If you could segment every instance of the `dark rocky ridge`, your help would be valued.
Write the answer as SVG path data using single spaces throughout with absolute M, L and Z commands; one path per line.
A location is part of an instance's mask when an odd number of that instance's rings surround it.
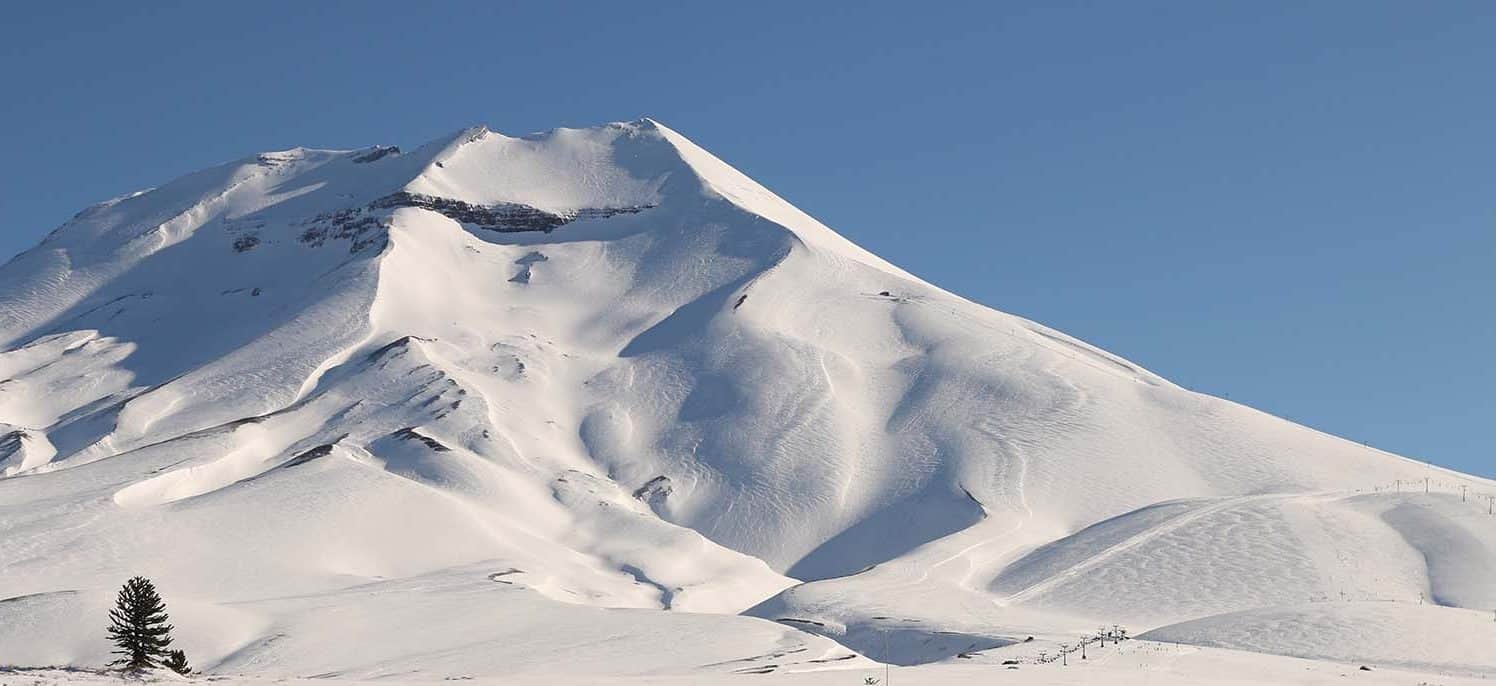
M 302 223 L 307 227 L 300 236 L 300 242 L 318 248 L 329 240 L 338 239 L 351 241 L 350 252 L 356 252 L 379 243 L 389 225 L 386 217 L 372 212 L 402 208 L 418 208 L 435 212 L 461 223 L 485 230 L 507 233 L 522 232 L 550 232 L 559 227 L 578 220 L 607 218 L 623 214 L 634 214 L 655 207 L 651 205 L 611 208 L 584 208 L 561 212 L 551 212 L 520 203 L 476 204 L 453 199 L 401 191 L 375 199 L 364 207 L 350 208 L 319 214 Z M 234 249 L 241 252 L 254 248 L 259 242 L 256 236 L 248 241 L 241 239 L 235 242 Z
M 403 440 L 414 440 L 423 443 L 426 447 L 435 452 L 450 452 L 450 448 L 436 439 L 430 437 L 420 433 L 413 427 L 408 427 L 394 432 L 391 436 Z
M 398 155 L 401 151 L 398 146 L 392 146 L 386 147 L 376 146 L 372 150 L 353 157 L 351 161 L 356 164 L 363 164 L 373 162 L 393 154 Z
M 368 207 L 379 209 L 410 207 L 431 210 L 461 223 L 470 224 L 482 229 L 503 232 L 517 232 L 538 231 L 548 233 L 558 227 L 577 220 L 606 218 L 622 214 L 638 213 L 653 206 L 633 206 L 617 208 L 586 208 L 558 213 L 553 213 L 520 203 L 500 203 L 492 205 L 480 205 L 452 199 L 401 191 L 375 200 Z
M 300 236 L 300 242 L 315 247 L 320 247 L 331 238 L 352 241 L 348 252 L 356 252 L 379 242 L 388 226 L 387 222 L 381 217 L 365 215 L 363 208 L 350 208 L 334 212 L 319 214 L 306 222 L 309 226 Z M 378 230 L 374 236 L 370 236 L 376 229 Z

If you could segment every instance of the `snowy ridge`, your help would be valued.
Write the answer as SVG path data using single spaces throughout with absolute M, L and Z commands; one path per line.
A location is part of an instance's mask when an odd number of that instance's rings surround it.
M 478 126 L 407 151 L 392 147 L 267 152 L 87 209 L 0 272 L 0 664 L 96 665 L 106 648 L 74 615 L 92 616 L 131 573 L 156 578 L 199 666 L 261 676 L 428 677 L 560 667 L 545 660 L 604 645 L 577 673 L 682 674 L 806 671 L 963 659 L 1000 661 L 1107 623 L 1187 642 L 1316 658 L 1333 654 L 1239 635 L 1235 617 L 1279 626 L 1352 627 L 1366 646 L 1395 646 L 1398 618 L 1437 628 L 1436 616 L 1496 607 L 1496 522 L 1483 509 L 1496 484 L 1394 456 L 1177 386 L 1128 361 L 1043 326 L 953 296 L 864 251 L 674 131 L 651 120 L 509 137 Z M 1490 674 L 1489 665 L 1440 653 L 1401 661 L 1386 648 L 1338 658 Z M 411 648 L 367 619 L 378 614 L 421 625 L 430 638 Z M 328 634 L 346 635 L 359 646 L 329 650 Z

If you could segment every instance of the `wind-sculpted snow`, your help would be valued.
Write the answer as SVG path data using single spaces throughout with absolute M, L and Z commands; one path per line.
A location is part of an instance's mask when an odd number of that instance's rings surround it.
M 1146 639 L 1279 654 L 1314 659 L 1393 666 L 1489 678 L 1496 675 L 1496 654 L 1491 651 L 1493 633 L 1491 612 L 1439 608 L 1426 605 L 1366 602 L 1332 603 L 1265 608 L 1204 619 L 1161 628 L 1144 635 Z
M 1496 612 L 1496 536 L 1496 523 L 1489 522 L 1490 514 L 1483 521 L 1478 510 L 1456 502 L 1451 494 L 1440 498 L 1399 502 L 1381 511 L 1380 515 L 1426 562 L 1428 577 L 1427 602 L 1448 606 L 1472 608 L 1491 608 Z
M 1494 603 L 1492 521 L 1479 508 L 1492 483 L 1419 464 L 1178 387 L 1139 366 L 1040 325 L 982 307 L 923 282 L 853 244 L 673 131 L 646 120 L 512 138 L 477 127 L 413 149 L 293 150 L 257 155 L 89 208 L 0 271 L 0 628 L 47 623 L 47 633 L 0 633 L 0 664 L 41 660 L 82 666 L 102 659 L 91 614 L 126 576 L 149 574 L 166 596 L 200 666 L 271 675 L 429 675 L 539 668 L 563 655 L 590 674 L 632 654 L 624 673 L 767 673 L 867 664 L 856 652 L 898 664 L 1014 656 L 1114 622 L 1139 630 L 1271 607 L 1352 599 L 1484 609 Z M 376 617 L 419 627 L 419 644 L 404 645 Z

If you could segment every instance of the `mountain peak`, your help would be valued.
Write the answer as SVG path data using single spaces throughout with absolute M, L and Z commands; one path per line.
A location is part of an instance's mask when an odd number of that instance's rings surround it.
M 1496 540 L 1464 493 L 1496 493 L 1495 483 L 1397 457 L 1170 384 L 1133 363 L 1062 334 L 947 293 L 866 252 L 677 132 L 644 120 L 513 137 L 474 127 L 411 149 L 289 150 L 224 164 L 82 212 L 48 240 L 0 269 L 0 556 L 0 664 L 91 661 L 101 642 L 75 620 L 107 605 L 118 579 L 146 572 L 170 589 L 183 626 L 227 627 L 193 661 L 230 670 L 276 665 L 288 674 L 392 674 L 434 654 L 494 661 L 491 646 L 469 638 L 492 617 L 525 617 L 506 631 L 548 631 L 581 645 L 628 633 L 755 642 L 750 654 L 693 654 L 692 663 L 776 670 L 803 652 L 809 669 L 867 654 L 899 663 L 929 662 L 1003 648 L 1022 636 L 1071 641 L 1076 629 L 1121 622 L 1165 636 L 1241 637 L 1236 624 L 1318 629 L 1356 603 L 1306 603 L 1340 590 L 1360 598 L 1429 598 L 1461 608 L 1496 608 Z M 360 633 L 386 629 L 337 614 L 353 602 L 359 616 L 401 616 L 382 653 L 365 655 Z M 327 635 L 347 635 L 359 648 L 328 656 Z M 409 652 L 408 617 L 420 617 L 425 644 Z M 46 642 L 11 626 L 49 626 Z M 619 616 L 599 608 L 659 609 Z M 161 555 L 165 543 L 192 555 Z

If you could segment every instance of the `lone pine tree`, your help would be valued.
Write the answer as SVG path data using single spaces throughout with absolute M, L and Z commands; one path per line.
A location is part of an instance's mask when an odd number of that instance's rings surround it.
M 161 666 L 168 655 L 172 626 L 168 624 L 164 604 L 151 581 L 140 575 L 127 581 L 118 593 L 116 607 L 109 612 L 111 625 L 108 629 L 109 639 L 117 646 L 113 654 L 121 656 L 111 664 L 129 672 Z

